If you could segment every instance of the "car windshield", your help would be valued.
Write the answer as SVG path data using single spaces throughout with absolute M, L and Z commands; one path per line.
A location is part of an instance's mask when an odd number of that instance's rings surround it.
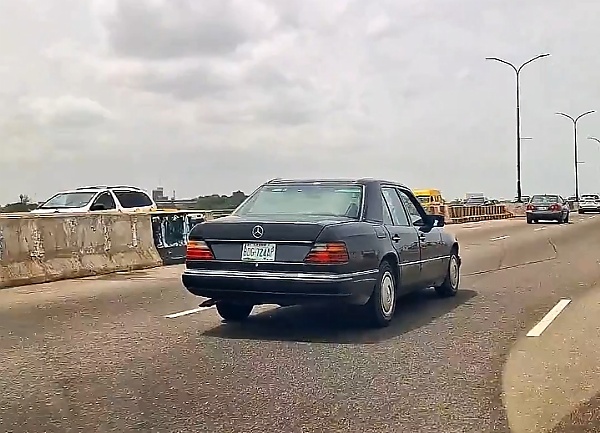
M 297 216 L 325 216 L 359 218 L 363 191 L 361 186 L 353 185 L 296 184 L 287 184 L 285 185 L 270 185 L 264 186 L 253 195 L 248 201 L 235 211 L 233 215 L 246 216 L 292 215 Z
M 532 203 L 540 204 L 545 203 L 555 203 L 559 201 L 558 196 L 556 195 L 536 195 L 532 197 L 531 202 Z
M 40 209 L 50 209 L 73 208 L 77 208 L 86 206 L 92 199 L 96 194 L 96 192 L 68 192 L 57 194 L 40 206 Z

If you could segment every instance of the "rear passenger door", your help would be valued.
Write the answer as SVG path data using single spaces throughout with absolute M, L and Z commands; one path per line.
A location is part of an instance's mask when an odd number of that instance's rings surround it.
M 400 277 L 399 292 L 407 292 L 419 285 L 421 278 L 421 268 L 420 264 L 421 256 L 421 252 L 417 230 L 410 223 L 409 219 L 395 188 L 391 187 L 382 187 L 383 217 L 385 227 L 389 234 L 399 259 L 399 273 Z

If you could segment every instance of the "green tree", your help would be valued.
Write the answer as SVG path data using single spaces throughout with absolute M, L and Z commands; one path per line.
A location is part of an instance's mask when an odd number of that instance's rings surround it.
M 24 212 L 28 212 L 36 208 L 37 206 L 36 204 L 32 203 L 29 196 L 24 194 L 19 194 L 19 202 L 10 203 L 0 208 L 0 213 L 9 213 Z
M 236 207 L 248 197 L 243 191 L 236 191 L 231 194 L 231 196 L 214 194 L 212 195 L 198 197 L 196 201 L 196 209 L 209 210 L 219 210 L 232 209 Z

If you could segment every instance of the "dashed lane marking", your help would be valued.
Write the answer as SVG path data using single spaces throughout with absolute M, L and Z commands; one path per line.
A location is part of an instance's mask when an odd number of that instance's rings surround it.
M 198 313 L 216 308 L 213 306 L 209 307 L 199 307 L 192 309 L 170 314 L 164 316 L 165 318 L 169 318 L 171 319 Z M 277 305 L 269 304 L 262 304 L 264 305 L 255 306 L 251 314 L 252 315 L 263 313 L 267 311 L 279 308 L 281 308 Z
M 538 227 L 540 228 L 535 228 L 534 231 L 539 231 L 544 230 L 547 228 L 545 227 Z
M 490 241 L 494 241 L 506 239 L 510 237 L 509 235 L 503 235 L 505 236 L 493 237 L 495 238 L 490 238 Z
M 206 310 L 212 309 L 214 307 L 210 306 L 212 307 L 199 307 L 192 309 L 179 312 L 170 314 L 163 316 L 166 318 L 176 318 L 188 315 L 193 314 Z
M 544 331 L 558 316 L 566 307 L 571 301 L 570 299 L 562 299 L 525 335 L 528 337 L 539 337 Z

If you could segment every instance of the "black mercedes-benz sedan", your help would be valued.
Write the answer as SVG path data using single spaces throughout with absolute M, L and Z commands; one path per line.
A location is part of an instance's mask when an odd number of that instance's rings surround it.
M 387 326 L 392 320 L 399 297 L 411 291 L 434 286 L 440 296 L 454 296 L 458 289 L 461 263 L 458 240 L 444 229 L 444 216 L 427 214 L 410 189 L 400 183 L 371 179 L 341 180 L 292 180 L 274 179 L 260 186 L 229 216 L 197 224 L 190 232 L 186 256 L 186 268 L 182 276 L 183 285 L 193 294 L 208 298 L 202 305 L 214 305 L 225 321 L 239 321 L 249 317 L 254 305 L 273 304 L 284 306 L 321 302 L 358 304 L 368 322 L 375 326 Z

